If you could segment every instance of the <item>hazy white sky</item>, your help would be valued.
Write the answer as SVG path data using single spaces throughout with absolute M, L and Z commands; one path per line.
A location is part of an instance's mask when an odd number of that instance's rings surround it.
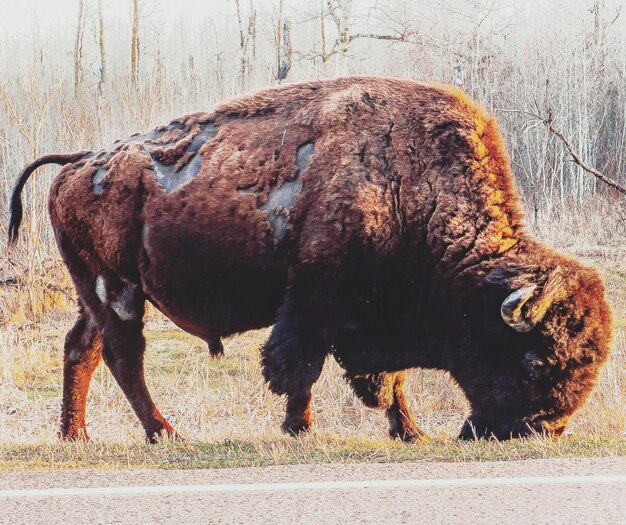
M 76 23 L 78 0 L 0 0 L 0 19 L 2 23 L 2 31 L 13 35 L 32 30 L 35 24 L 42 28 L 49 26 L 74 27 Z M 234 0 L 141 0 L 141 8 L 152 18 L 167 22 L 174 22 L 177 18 L 202 17 L 213 14 L 234 15 Z M 107 21 L 131 20 L 132 0 L 102 0 Z M 98 0 L 84 0 L 89 13 L 96 13 Z M 272 2 L 255 0 L 255 6 L 261 9 L 263 4 L 271 7 Z M 242 4 L 249 4 L 244 0 Z
M 0 0 L 0 19 L 2 30 L 0 34 L 0 43 L 4 38 L 28 37 L 33 30 L 45 32 L 49 29 L 74 31 L 76 23 L 78 0 Z M 141 9 L 145 12 L 148 23 L 165 28 L 172 27 L 180 20 L 200 19 L 209 16 L 235 17 L 235 0 L 140 0 Z M 557 20 L 564 15 L 574 15 L 573 18 L 591 18 L 589 10 L 594 0 L 495 0 L 494 6 L 501 7 L 504 3 L 517 13 L 523 12 L 525 22 L 547 18 Z M 107 27 L 117 24 L 130 25 L 132 4 L 134 0 L 102 0 Z M 247 9 L 252 2 L 258 14 L 269 14 L 275 10 L 278 0 L 240 0 L 243 10 Z M 318 12 L 319 0 L 284 0 L 288 10 Z M 87 20 L 94 20 L 97 9 L 98 0 L 84 0 L 88 10 Z M 391 0 L 354 0 L 355 12 L 361 8 Z M 626 4 L 626 0 L 604 0 L 608 11 L 615 12 L 620 5 Z M 626 11 L 618 23 L 626 29 Z M 437 6 L 439 2 L 432 0 L 431 6 Z M 484 0 L 484 5 L 490 5 L 489 0 Z
M 29 30 L 36 21 L 42 27 L 50 24 L 74 26 L 77 12 L 78 0 L 0 0 L 0 18 L 4 32 L 16 32 Z M 217 14 L 226 15 L 234 15 L 234 0 L 141 0 L 142 8 L 151 15 L 168 22 L 178 18 L 200 17 Z M 107 17 L 122 18 L 131 16 L 132 0 L 101 0 Z M 580 4 L 586 2 L 579 0 L 561 2 L 553 0 L 513 0 L 512 4 L 520 6 L 532 4 L 548 8 L 557 4 Z M 256 11 L 271 11 L 278 2 L 272 0 L 252 0 Z M 286 0 L 286 4 L 291 7 L 304 7 L 308 5 L 317 5 L 320 0 Z M 84 0 L 88 10 L 94 13 L 97 9 L 97 0 Z M 355 7 L 362 5 L 373 5 L 377 0 L 354 0 Z M 250 4 L 250 0 L 241 0 L 242 7 L 247 8 Z M 606 3 L 614 3 L 614 0 L 610 0 Z

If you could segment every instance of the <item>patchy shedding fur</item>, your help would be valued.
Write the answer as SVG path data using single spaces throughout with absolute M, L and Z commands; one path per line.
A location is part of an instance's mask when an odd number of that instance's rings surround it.
M 387 409 L 392 435 L 411 441 L 420 435 L 402 394 L 403 369 L 420 366 L 447 369 L 467 394 L 473 410 L 461 437 L 496 435 L 499 439 L 541 431 L 559 434 L 572 413 L 586 399 L 611 348 L 611 320 L 601 281 L 596 272 L 539 244 L 523 230 L 521 209 L 503 142 L 495 121 L 458 90 L 392 78 L 351 77 L 281 86 L 222 103 L 214 112 L 189 115 L 151 132 L 120 142 L 111 150 L 71 157 L 51 187 L 50 212 L 59 247 L 75 281 L 82 307 L 82 316 L 66 342 L 63 436 L 84 436 L 84 402 L 94 361 L 102 353 L 151 438 L 172 430 L 151 401 L 143 377 L 142 305 L 146 298 L 182 328 L 208 341 L 214 354 L 221 355 L 220 336 L 276 323 L 262 354 L 265 376 L 273 392 L 287 395 L 286 431 L 296 433 L 310 426 L 310 391 L 329 352 L 345 367 L 347 379 L 367 405 Z M 500 318 L 501 303 L 517 289 L 534 285 L 531 297 L 517 311 L 534 328 L 526 333 L 515 331 Z M 16 198 L 32 168 L 22 178 Z M 20 220 L 11 220 L 13 233 Z

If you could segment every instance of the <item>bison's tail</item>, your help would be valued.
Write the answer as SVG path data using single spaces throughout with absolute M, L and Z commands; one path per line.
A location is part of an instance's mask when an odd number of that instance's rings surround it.
M 17 241 L 19 229 L 23 215 L 23 210 L 21 196 L 23 188 L 31 174 L 38 168 L 43 165 L 52 163 L 62 165 L 78 161 L 92 152 L 89 151 L 74 152 L 76 153 L 47 155 L 39 158 L 26 167 L 18 179 L 10 199 L 10 218 L 8 234 L 9 245 L 13 245 Z

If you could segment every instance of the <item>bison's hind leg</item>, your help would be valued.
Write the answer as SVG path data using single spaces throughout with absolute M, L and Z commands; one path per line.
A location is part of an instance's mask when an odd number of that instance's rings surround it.
M 423 439 L 426 435 L 416 424 L 407 404 L 403 389 L 406 376 L 404 371 L 390 373 L 382 373 L 362 375 L 352 375 L 346 373 L 346 378 L 355 393 L 367 407 L 385 409 L 389 424 L 389 434 L 391 438 L 400 439 L 405 442 L 410 443 Z
M 145 348 L 145 339 L 143 335 L 143 318 L 145 310 L 145 296 L 140 286 L 112 272 L 104 271 L 95 276 L 75 253 L 67 238 L 61 234 L 59 246 L 74 282 L 84 313 L 70 333 L 66 345 L 66 363 L 64 369 L 64 399 L 62 429 L 63 436 L 72 437 L 78 433 L 84 433 L 84 404 L 90 377 L 101 355 L 140 420 L 150 442 L 156 442 L 161 435 L 176 436 L 172 428 L 159 411 L 152 400 L 145 382 L 143 361 Z M 72 359 L 78 355 L 78 361 Z
M 63 379 L 63 394 L 61 424 L 61 437 L 67 440 L 88 439 L 85 416 L 87 396 L 91 379 L 95 369 L 101 361 L 102 349 L 102 339 L 93 319 L 81 307 L 81 313 L 73 328 L 69 331 L 65 339 Z
M 100 304 L 93 307 L 98 311 L 97 320 L 103 335 L 103 347 L 102 352 L 104 360 L 141 422 L 149 441 L 154 443 L 163 435 L 177 437 L 175 432 L 157 408 L 152 400 L 145 381 L 144 366 L 145 339 L 143 333 L 143 318 L 145 311 L 145 296 L 140 286 L 114 274 L 106 274 L 97 276 L 95 283 L 95 291 Z

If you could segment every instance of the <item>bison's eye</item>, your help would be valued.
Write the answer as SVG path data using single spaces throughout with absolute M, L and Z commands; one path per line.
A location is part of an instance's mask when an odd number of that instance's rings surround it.
M 545 363 L 536 353 L 532 352 L 527 352 L 524 357 L 522 361 L 522 365 L 527 374 L 529 379 L 533 381 L 537 381 L 543 373 L 545 368 Z

